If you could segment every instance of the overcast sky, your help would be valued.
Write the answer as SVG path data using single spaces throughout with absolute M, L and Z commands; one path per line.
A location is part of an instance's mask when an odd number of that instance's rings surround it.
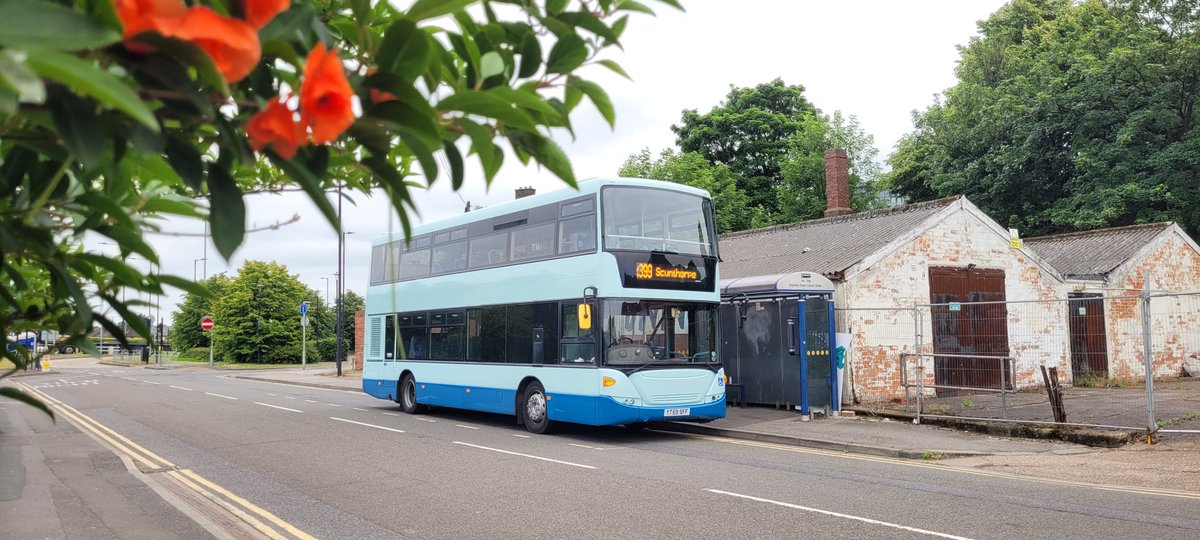
M 837 2 L 800 0 L 742 0 L 737 2 L 686 0 L 686 14 L 653 3 L 658 17 L 633 15 L 623 38 L 624 51 L 614 49 L 607 56 L 619 62 L 634 80 L 630 82 L 594 65 L 580 74 L 603 85 L 613 100 L 618 122 L 612 131 L 586 101 L 572 117 L 577 139 L 556 135 L 572 161 L 577 178 L 613 175 L 628 156 L 647 146 L 654 152 L 675 145 L 670 126 L 678 121 L 684 108 L 706 112 L 720 103 L 732 85 L 746 88 L 781 77 L 787 85 L 804 85 L 807 98 L 828 115 L 836 110 L 858 117 L 863 128 L 874 136 L 882 159 L 889 155 L 898 139 L 911 128 L 911 111 L 928 107 L 934 96 L 954 84 L 957 49 L 977 32 L 976 24 L 1005 3 L 999 0 L 842 0 Z M 179 219 L 162 224 L 164 231 L 190 233 L 195 237 L 149 236 L 163 261 L 162 272 L 187 277 L 224 272 L 234 276 L 245 260 L 276 261 L 321 295 L 336 295 L 337 235 L 304 195 L 255 195 L 247 200 L 247 227 L 256 228 L 299 216 L 299 221 L 276 230 L 250 234 L 231 261 L 224 262 L 209 243 L 206 261 L 194 261 L 205 256 L 204 224 Z M 464 189 L 456 195 L 442 179 L 426 192 L 416 194 L 420 222 L 427 223 L 463 212 L 465 201 L 487 207 L 512 199 L 516 187 L 531 186 L 541 191 L 561 188 L 562 182 L 535 167 L 524 167 L 510 156 L 496 180 L 487 188 L 476 164 L 468 168 Z M 357 194 L 356 205 L 343 207 L 348 238 L 346 254 L 347 289 L 363 294 L 367 286 L 370 238 L 399 227 L 383 197 L 366 198 Z M 160 299 L 162 317 L 166 322 L 182 294 L 176 291 Z M 114 253 L 115 247 L 88 243 L 91 250 Z

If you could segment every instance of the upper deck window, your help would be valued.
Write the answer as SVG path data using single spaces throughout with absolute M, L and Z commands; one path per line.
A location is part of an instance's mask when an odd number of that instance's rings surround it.
M 602 190 L 602 204 L 604 231 L 604 246 L 606 250 L 654 251 L 687 255 L 716 256 L 711 206 L 703 197 L 683 193 L 645 188 L 611 187 Z

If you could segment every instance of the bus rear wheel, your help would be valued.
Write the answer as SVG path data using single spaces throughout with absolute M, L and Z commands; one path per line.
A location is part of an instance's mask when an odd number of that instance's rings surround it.
M 416 414 L 422 411 L 423 408 L 417 403 L 416 396 L 416 388 L 415 381 L 411 374 L 406 374 L 402 379 L 400 384 L 399 399 L 402 411 L 408 414 Z
M 536 434 L 543 434 L 549 432 L 551 428 L 551 424 L 548 418 L 548 406 L 544 389 L 541 383 L 534 381 L 527 386 L 522 400 L 524 424 L 527 430 Z

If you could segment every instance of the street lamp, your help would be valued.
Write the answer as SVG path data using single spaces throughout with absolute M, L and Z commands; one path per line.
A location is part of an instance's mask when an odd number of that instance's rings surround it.
M 197 279 L 197 268 L 196 263 L 204 261 L 206 265 L 206 257 L 198 258 L 193 260 L 193 281 L 195 282 Z
M 325 276 L 320 277 L 325 281 L 326 294 L 325 295 L 325 304 L 328 305 L 329 303 L 329 277 Z
M 344 317 L 344 283 L 345 235 L 354 233 L 342 231 L 342 222 L 341 218 L 342 212 L 342 186 L 339 182 L 337 193 L 338 207 L 338 224 L 339 232 L 338 239 L 337 304 L 336 327 L 336 346 L 335 353 L 336 375 L 342 376 L 343 339 Z

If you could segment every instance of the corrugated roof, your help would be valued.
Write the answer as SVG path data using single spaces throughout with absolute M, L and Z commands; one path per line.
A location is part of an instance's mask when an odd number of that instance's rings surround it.
M 1157 236 L 1174 223 L 1167 222 L 1111 228 L 1024 239 L 1025 244 L 1042 257 L 1066 278 L 1083 279 L 1106 279 L 1108 274 L 1130 259 Z
M 960 199 L 956 196 L 931 201 L 872 211 L 725 234 L 718 239 L 722 261 L 720 273 L 723 279 L 806 271 L 816 272 L 828 276 L 837 275 L 916 227 L 930 217 Z

